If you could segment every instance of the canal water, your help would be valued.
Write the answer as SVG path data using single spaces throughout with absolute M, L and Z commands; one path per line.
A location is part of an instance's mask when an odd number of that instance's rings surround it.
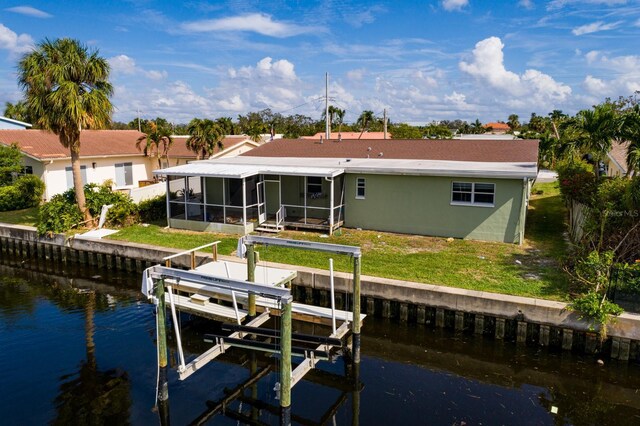
M 292 417 L 297 424 L 424 425 L 640 425 L 640 366 L 606 360 L 603 367 L 593 358 L 500 342 L 468 334 L 437 330 L 428 326 L 402 325 L 381 319 L 367 318 L 363 330 L 363 355 L 359 384 L 355 385 L 342 361 L 323 363 L 292 390 Z M 73 272 L 60 265 L 26 262 L 4 256 L 0 263 L 0 425 L 82 424 L 151 425 L 160 423 L 154 406 L 157 376 L 154 308 L 140 297 L 138 276 L 71 265 Z M 278 424 L 276 391 L 277 359 L 235 348 L 181 383 L 172 369 L 169 385 L 171 424 L 181 425 L 208 418 L 207 411 L 235 391 L 238 397 L 225 404 L 224 413 L 211 417 L 206 424 L 243 424 L 247 418 L 258 424 Z M 207 349 L 202 335 L 216 330 L 215 323 L 185 320 L 182 326 L 187 357 L 193 357 Z M 240 387 L 253 374 L 264 374 L 255 386 Z M 170 359 L 175 364 L 176 352 L 171 350 Z

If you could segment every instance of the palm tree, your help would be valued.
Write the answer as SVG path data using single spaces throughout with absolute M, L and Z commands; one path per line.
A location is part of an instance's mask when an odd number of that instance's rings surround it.
M 485 133 L 486 130 L 478 118 L 471 125 L 471 130 L 473 134 L 481 134 Z
M 516 114 L 512 114 L 510 115 L 509 115 L 507 124 L 508 124 L 512 132 L 518 130 L 520 127 L 519 116 Z
M 14 104 L 7 102 L 5 104 L 4 116 L 12 119 L 28 123 L 31 123 L 33 120 L 29 112 L 25 101 L 19 101 Z
M 637 175 L 640 171 L 640 105 L 636 104 L 625 113 L 624 120 L 624 124 L 622 128 L 622 135 L 624 139 L 628 141 L 627 156 L 626 155 L 627 167 L 627 175 Z
M 168 152 L 173 142 L 170 129 L 166 127 L 157 125 L 155 121 L 149 121 L 149 132 L 137 139 L 136 146 L 137 149 L 144 153 L 145 156 L 153 156 L 155 151 L 158 161 L 158 167 L 162 168 L 161 158 L 168 158 Z
M 248 128 L 246 129 L 246 133 L 252 141 L 256 142 L 260 142 L 262 139 L 262 134 L 267 132 L 267 125 L 263 122 L 254 121 L 250 123 Z
M 226 135 L 234 135 L 236 127 L 232 120 L 232 118 L 228 117 L 220 117 L 215 120 L 215 121 L 222 130 L 225 136 Z
M 220 150 L 224 149 L 224 145 L 222 144 L 223 130 L 217 123 L 211 120 L 194 118 L 188 125 L 188 132 L 190 136 L 186 142 L 186 147 L 197 154 L 196 160 L 200 160 L 201 156 L 204 158 L 212 155 L 216 148 Z
M 25 102 L 37 125 L 58 135 L 61 144 L 70 150 L 74 188 L 78 206 L 87 221 L 93 219 L 87 208 L 80 168 L 80 134 L 83 129 L 98 129 L 106 127 L 110 124 L 113 107 L 109 99 L 114 90 L 108 80 L 110 68 L 108 62 L 98 55 L 98 51 L 90 51 L 77 40 L 66 38 L 51 41 L 47 39 L 36 45 L 33 51 L 24 55 L 18 64 L 18 80 L 21 87 L 25 92 Z
M 361 138 L 363 134 L 368 128 L 371 123 L 375 120 L 375 117 L 373 112 L 369 110 L 364 110 L 357 120 L 356 124 L 361 128 L 361 132 L 358 139 L 362 139 Z
M 614 109 L 608 104 L 595 105 L 594 110 L 583 110 L 577 113 L 574 126 L 578 132 L 577 137 L 577 146 L 593 156 L 594 162 L 594 169 L 597 177 L 599 177 L 599 165 L 609 151 L 611 150 L 613 141 L 620 137 L 622 121 Z

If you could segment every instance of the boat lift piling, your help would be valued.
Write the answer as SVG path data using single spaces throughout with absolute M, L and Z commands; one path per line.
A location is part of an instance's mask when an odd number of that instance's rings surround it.
M 157 310 L 156 314 L 158 369 L 158 378 L 156 399 L 160 414 L 161 424 L 168 424 L 169 414 L 169 401 L 167 373 L 168 367 L 167 345 L 166 324 L 165 290 L 164 279 L 157 280 L 155 296 L 157 300 Z

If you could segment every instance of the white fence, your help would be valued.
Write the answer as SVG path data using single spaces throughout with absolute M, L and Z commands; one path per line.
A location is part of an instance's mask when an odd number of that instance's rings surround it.
M 579 242 L 582 237 L 583 233 L 583 229 L 584 223 L 587 217 L 588 212 L 588 208 L 584 205 L 576 201 L 569 201 L 569 230 L 571 241 L 575 243 Z
M 134 188 L 129 190 L 129 194 L 132 199 L 136 204 L 144 200 L 156 197 L 157 196 L 166 194 L 166 184 L 167 183 L 163 182 L 158 183 L 142 187 Z

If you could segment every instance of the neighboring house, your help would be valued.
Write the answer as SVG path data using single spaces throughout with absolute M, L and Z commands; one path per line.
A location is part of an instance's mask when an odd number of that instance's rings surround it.
M 245 234 L 266 225 L 316 229 L 331 232 L 341 226 L 402 233 L 522 243 L 530 187 L 537 174 L 538 140 L 332 140 L 321 143 L 315 140 L 282 140 L 271 142 L 235 158 L 206 160 L 155 171 L 154 174 L 167 177 L 168 226 L 175 228 Z
M 223 145 L 222 151 L 217 149 L 210 158 L 232 157 L 237 156 L 261 145 L 263 142 L 254 142 L 245 135 L 228 135 L 221 141 Z M 167 164 L 172 166 L 189 162 L 194 161 L 197 157 L 195 153 L 186 147 L 186 142 L 190 135 L 173 135 L 173 143 L 169 152 L 169 157 L 168 162 L 163 158 L 163 168 L 167 167 Z
M 159 189 L 145 187 L 141 194 L 133 195 L 138 188 L 154 182 L 152 171 L 158 168 L 158 161 L 154 151 L 147 157 L 136 147 L 137 142 L 144 134 L 134 130 L 87 130 L 81 132 L 81 157 L 80 162 L 83 182 L 101 184 L 110 179 L 115 183 L 114 189 L 130 193 L 135 200 L 164 193 L 165 186 L 161 185 Z M 17 143 L 22 153 L 26 172 L 39 176 L 45 183 L 45 200 L 49 200 L 53 195 L 61 193 L 72 187 L 73 183 L 69 150 L 61 145 L 57 135 L 41 130 L 0 130 L 0 143 L 7 145 Z M 164 167 L 187 163 L 196 159 L 196 154 L 186 148 L 186 137 L 174 137 L 174 142 L 169 151 L 168 158 L 161 158 L 161 166 Z M 242 136 L 230 136 L 223 140 L 224 149 L 212 157 L 235 156 L 259 145 Z
M 0 115 L 0 129 L 25 130 L 32 127 L 31 124 L 9 118 Z
M 487 133 L 500 134 L 504 134 L 510 131 L 511 130 L 507 123 L 493 122 L 492 122 L 484 125 L 485 130 L 486 129 Z
M 153 164 L 136 147 L 136 141 L 143 133 L 131 130 L 86 130 L 81 132 L 80 143 L 81 143 L 80 162 L 83 182 L 101 184 L 107 180 L 113 180 L 116 189 L 130 189 L 138 186 L 138 182 L 152 178 Z M 73 186 L 70 154 L 69 149 L 62 146 L 57 135 L 43 130 L 0 130 L 0 144 L 9 145 L 16 142 L 23 154 L 25 170 L 41 178 L 45 184 L 44 200 L 49 200 L 53 195 L 61 193 Z
M 346 140 L 353 139 L 374 140 L 385 139 L 384 132 L 369 132 L 365 131 L 360 139 L 361 132 L 340 132 L 332 131 L 330 134 L 330 139 L 342 139 Z M 312 136 L 303 136 L 299 139 L 311 139 L 316 140 L 325 139 L 325 132 L 319 132 Z M 387 132 L 386 139 L 392 139 L 391 133 Z
M 518 139 L 516 135 L 510 134 L 496 134 L 487 133 L 483 134 L 458 134 L 453 136 L 453 139 L 476 140 L 514 140 Z
M 606 168 L 606 172 L 607 176 L 626 176 L 628 171 L 627 163 L 626 159 L 629 142 L 625 142 L 623 143 L 614 143 L 611 151 L 607 155 L 604 160 Z

